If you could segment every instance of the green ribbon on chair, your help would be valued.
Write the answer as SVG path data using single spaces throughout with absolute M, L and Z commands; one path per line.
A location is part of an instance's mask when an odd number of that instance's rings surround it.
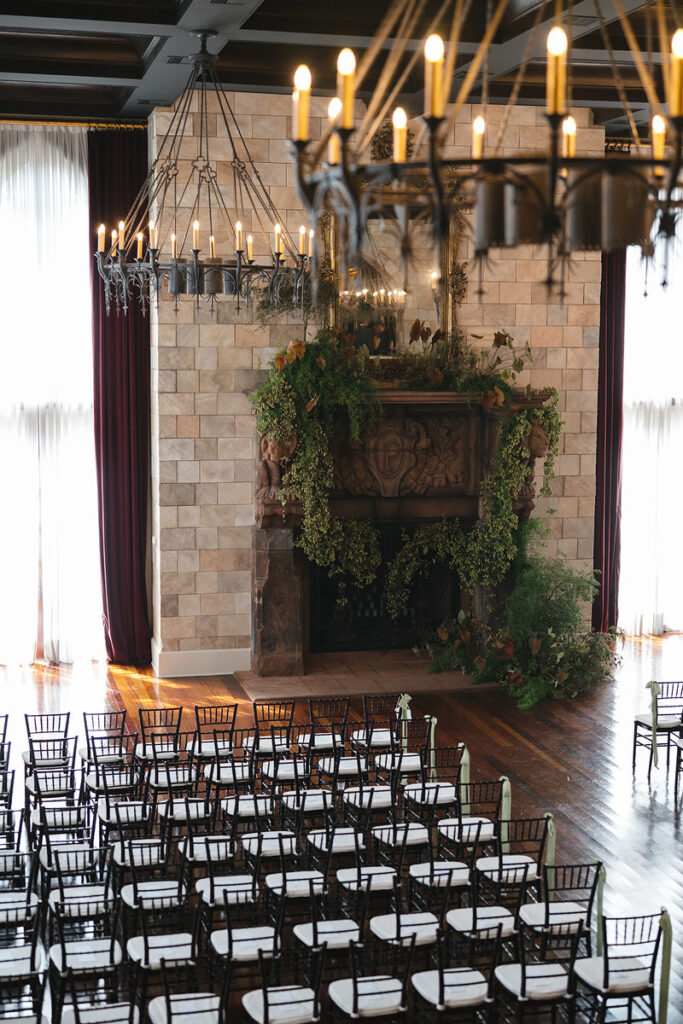
M 412 699 L 411 695 L 407 693 L 403 693 L 399 698 L 395 710 L 397 715 L 401 722 L 402 744 L 403 750 L 407 750 L 407 738 L 406 734 L 405 723 L 411 716 L 409 709 L 409 705 Z
M 672 927 L 669 912 L 663 907 L 660 922 L 660 928 L 662 932 L 662 958 L 660 980 L 660 990 L 658 1024 L 666 1024 L 667 1019 L 671 961 L 672 945 Z
M 429 721 L 429 748 L 430 754 L 429 758 L 430 762 L 430 779 L 433 783 L 436 779 L 435 756 L 435 730 L 438 719 L 434 716 L 430 715 L 424 715 L 425 719 Z
M 462 742 L 458 744 L 458 749 L 462 750 L 460 765 L 460 798 L 462 814 L 466 815 L 469 814 L 469 804 L 465 798 L 466 788 L 470 782 L 470 755 L 467 746 Z
M 598 875 L 597 890 L 597 910 L 596 933 L 596 947 L 598 956 L 601 956 L 603 951 L 603 906 L 604 888 L 606 877 L 605 867 L 601 864 Z
M 554 870 L 556 851 L 556 826 L 552 813 L 548 812 L 544 816 L 548 821 L 548 826 L 545 855 L 545 865 L 548 870 L 548 877 L 549 889 L 547 897 L 550 902 L 554 897 Z
M 653 759 L 654 767 L 658 766 L 657 728 L 657 699 L 661 691 L 659 684 L 656 680 L 651 680 L 646 684 L 646 688 L 651 690 L 651 714 L 652 722 L 651 726 L 652 732 Z
M 502 783 L 501 816 L 501 846 L 503 853 L 509 853 L 509 829 L 507 824 L 511 816 L 511 802 L 512 798 L 511 789 L 511 784 L 509 778 L 505 776 L 501 776 L 499 781 L 503 782 Z

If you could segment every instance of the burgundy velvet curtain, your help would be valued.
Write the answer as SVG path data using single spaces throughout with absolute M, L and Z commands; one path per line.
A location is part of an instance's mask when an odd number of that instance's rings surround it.
M 93 261 L 92 290 L 94 362 L 94 420 L 98 484 L 99 524 L 105 641 L 108 661 L 142 666 L 151 663 L 150 628 L 147 601 L 146 574 L 148 510 L 150 398 L 149 321 L 133 303 L 127 315 L 119 315 L 113 308 L 108 316 L 105 311 L 102 284 Z M 90 131 L 88 144 L 91 238 L 94 250 L 97 226 L 104 222 L 108 232 L 127 214 L 147 172 L 147 132 L 135 130 Z
M 602 272 L 597 431 L 596 491 L 594 547 L 594 567 L 600 574 L 600 587 L 593 604 L 592 623 L 594 629 L 603 631 L 617 624 L 620 561 L 621 505 L 621 464 L 626 268 L 626 251 L 622 250 L 602 255 Z

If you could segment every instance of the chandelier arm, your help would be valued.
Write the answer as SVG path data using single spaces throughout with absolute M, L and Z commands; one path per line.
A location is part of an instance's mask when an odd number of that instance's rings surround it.
M 359 132 L 363 133 L 366 129 L 368 123 L 374 119 L 377 109 L 381 103 L 380 97 L 384 95 L 392 80 L 401 59 L 406 52 L 407 42 L 411 37 L 427 0 L 411 0 L 406 8 L 396 36 L 392 41 L 391 47 L 383 63 L 382 69 L 375 85 L 360 126 Z
M 620 22 L 636 65 L 640 79 L 653 112 L 662 115 L 662 108 L 658 98 L 654 82 L 642 58 L 632 26 L 623 6 L 622 0 L 613 0 L 619 16 Z M 600 0 L 595 0 L 596 6 Z
M 527 43 L 521 64 L 514 81 L 510 97 L 505 107 L 503 118 L 499 128 L 493 150 L 493 156 L 499 155 L 502 142 L 511 111 L 517 102 L 521 89 L 528 64 L 548 0 L 542 0 L 537 10 L 535 19 Z
M 482 73 L 482 95 L 481 104 L 484 110 L 484 115 L 486 116 L 489 100 L 490 54 L 490 46 L 486 51 L 483 62 Z M 486 0 L 486 25 L 490 21 L 492 10 L 492 0 Z
M 369 69 L 370 69 L 404 11 L 414 0 L 394 0 L 378 29 L 369 47 L 364 53 L 358 64 L 356 75 L 356 89 L 360 87 Z
M 210 197 L 213 192 L 217 212 L 222 216 L 226 229 L 229 238 L 235 234 L 235 228 L 227 206 L 216 181 L 212 180 L 209 185 L 208 192 L 210 203 Z
M 446 127 L 453 125 L 462 106 L 466 101 L 477 75 L 485 53 L 491 44 L 506 8 L 508 0 L 499 0 L 496 10 L 487 28 L 477 52 L 474 56 L 457 96 L 444 122 Z
M 613 50 L 600 5 L 600 0 L 594 0 L 595 7 L 599 22 L 600 30 L 604 45 L 608 53 L 617 91 L 628 120 L 631 133 L 635 143 L 638 156 L 641 152 L 640 138 L 631 107 L 629 103 L 621 74 L 616 63 Z
M 380 112 L 375 118 L 371 127 L 366 133 L 360 145 L 356 150 L 357 159 L 366 151 L 379 127 L 384 119 L 416 63 L 422 56 L 422 51 L 418 48 L 413 53 L 407 65 L 383 103 Z M 451 0 L 445 0 L 435 18 L 430 25 L 430 32 L 438 23 L 450 4 Z M 375 95 L 380 94 L 379 83 Z M 362 131 L 366 120 L 365 118 L 361 129 Z
M 472 0 L 457 0 L 452 19 L 449 37 L 449 43 L 444 70 L 444 92 L 447 100 L 450 96 L 453 77 L 462 28 L 469 13 Z
M 666 13 L 664 7 L 663 0 L 656 0 L 656 11 L 660 49 L 663 58 L 662 63 L 662 71 L 666 98 L 670 96 L 670 69 L 668 60 L 664 58 L 669 48 L 669 44 L 667 28 Z
M 185 130 L 187 126 L 191 105 L 193 92 L 196 86 L 198 75 L 197 69 L 193 68 L 192 72 L 185 88 L 180 98 L 170 126 L 162 141 L 160 150 L 155 160 L 155 164 L 164 160 L 170 160 L 176 163 L 179 158 L 180 145 L 185 135 Z M 168 140 L 169 146 L 167 155 L 163 156 L 165 144 Z

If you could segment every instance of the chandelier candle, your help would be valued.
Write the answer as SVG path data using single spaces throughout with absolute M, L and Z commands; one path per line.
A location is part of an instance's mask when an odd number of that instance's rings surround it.
M 118 234 L 116 230 L 117 229 L 113 229 L 111 235 L 111 244 L 113 250 L 117 247 L 117 242 Z
M 125 247 L 125 226 L 123 221 L 120 221 L 118 228 L 118 246 L 122 251 Z
M 338 80 L 338 91 L 341 97 L 342 110 L 341 128 L 349 130 L 353 128 L 356 60 L 354 53 L 350 48 L 344 48 L 339 54 L 337 62 Z
M 310 100 L 312 79 L 310 70 L 307 66 L 302 64 L 296 70 L 294 77 L 293 108 L 293 126 L 296 140 L 307 141 L 309 124 Z
M 671 61 L 670 89 L 669 108 L 671 117 L 683 117 L 683 29 L 679 29 L 673 34 L 671 48 L 672 52 Z
M 547 71 L 546 83 L 547 89 L 546 112 L 550 115 L 563 114 L 565 110 L 567 71 L 567 56 L 568 42 L 566 34 L 561 27 L 555 26 L 549 31 L 547 39 Z
M 215 239 L 212 234 L 209 239 L 210 249 L 210 258 L 214 260 L 216 255 L 215 248 Z
M 105 249 L 105 236 L 106 232 L 105 225 L 101 224 L 98 229 L 98 252 L 103 253 Z
M 154 221 L 150 219 L 149 224 L 149 245 L 150 249 L 155 250 L 157 249 L 156 229 Z
M 328 145 L 328 161 L 330 165 L 335 165 L 339 163 L 340 157 L 340 149 L 339 138 L 335 130 L 335 124 L 342 110 L 342 104 L 339 97 L 334 97 L 330 102 L 328 106 L 328 115 L 331 132 Z
M 306 231 L 305 226 L 301 225 L 299 231 L 299 255 L 304 256 L 306 252 Z
M 171 253 L 172 259 L 177 260 L 177 239 L 175 234 L 171 234 Z
M 142 261 L 143 255 L 143 235 L 141 232 L 137 234 L 137 259 Z
M 196 219 L 193 224 L 193 250 L 199 250 L 199 223 Z
M 562 135 L 563 141 L 562 154 L 564 158 L 573 158 L 575 155 L 577 126 L 574 117 L 570 115 L 562 121 Z
M 308 255 L 309 259 L 313 259 L 314 237 L 314 230 L 310 229 L 308 233 Z
M 235 251 L 239 252 L 243 251 L 244 247 L 243 238 L 243 227 L 241 222 L 237 221 L 235 225 Z
M 442 38 L 437 34 L 432 34 L 426 40 L 424 49 L 425 59 L 425 117 L 443 118 L 444 110 L 444 98 L 443 79 L 444 57 L 445 52 Z
M 393 159 L 394 163 L 405 163 L 407 154 L 407 116 L 405 110 L 401 107 L 397 107 L 394 111 L 392 119 L 393 127 Z
M 486 123 L 483 116 L 479 115 L 474 119 L 472 126 L 472 157 L 475 161 L 481 159 L 483 154 L 483 142 L 486 129 Z
M 247 237 L 247 258 L 250 263 L 253 262 L 253 238 L 250 234 Z

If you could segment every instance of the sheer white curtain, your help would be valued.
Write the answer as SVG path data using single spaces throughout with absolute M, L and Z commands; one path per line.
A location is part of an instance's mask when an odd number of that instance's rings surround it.
M 619 625 L 633 635 L 683 629 L 683 474 L 681 470 L 683 448 L 683 247 L 678 246 L 672 254 L 668 277 L 672 283 L 665 289 L 661 287 L 662 268 L 646 269 L 635 249 L 628 250 L 627 269 L 622 467 L 622 536 L 619 599 Z
M 44 653 L 49 660 L 66 662 L 103 656 L 93 425 L 92 343 L 89 289 L 89 234 L 86 131 L 82 129 L 29 126 L 0 126 L 0 314 L 2 326 L 3 371 L 0 375 L 0 473 L 4 494 L 0 506 L 0 663 L 30 662 L 35 654 L 38 626 L 38 586 L 42 588 Z

